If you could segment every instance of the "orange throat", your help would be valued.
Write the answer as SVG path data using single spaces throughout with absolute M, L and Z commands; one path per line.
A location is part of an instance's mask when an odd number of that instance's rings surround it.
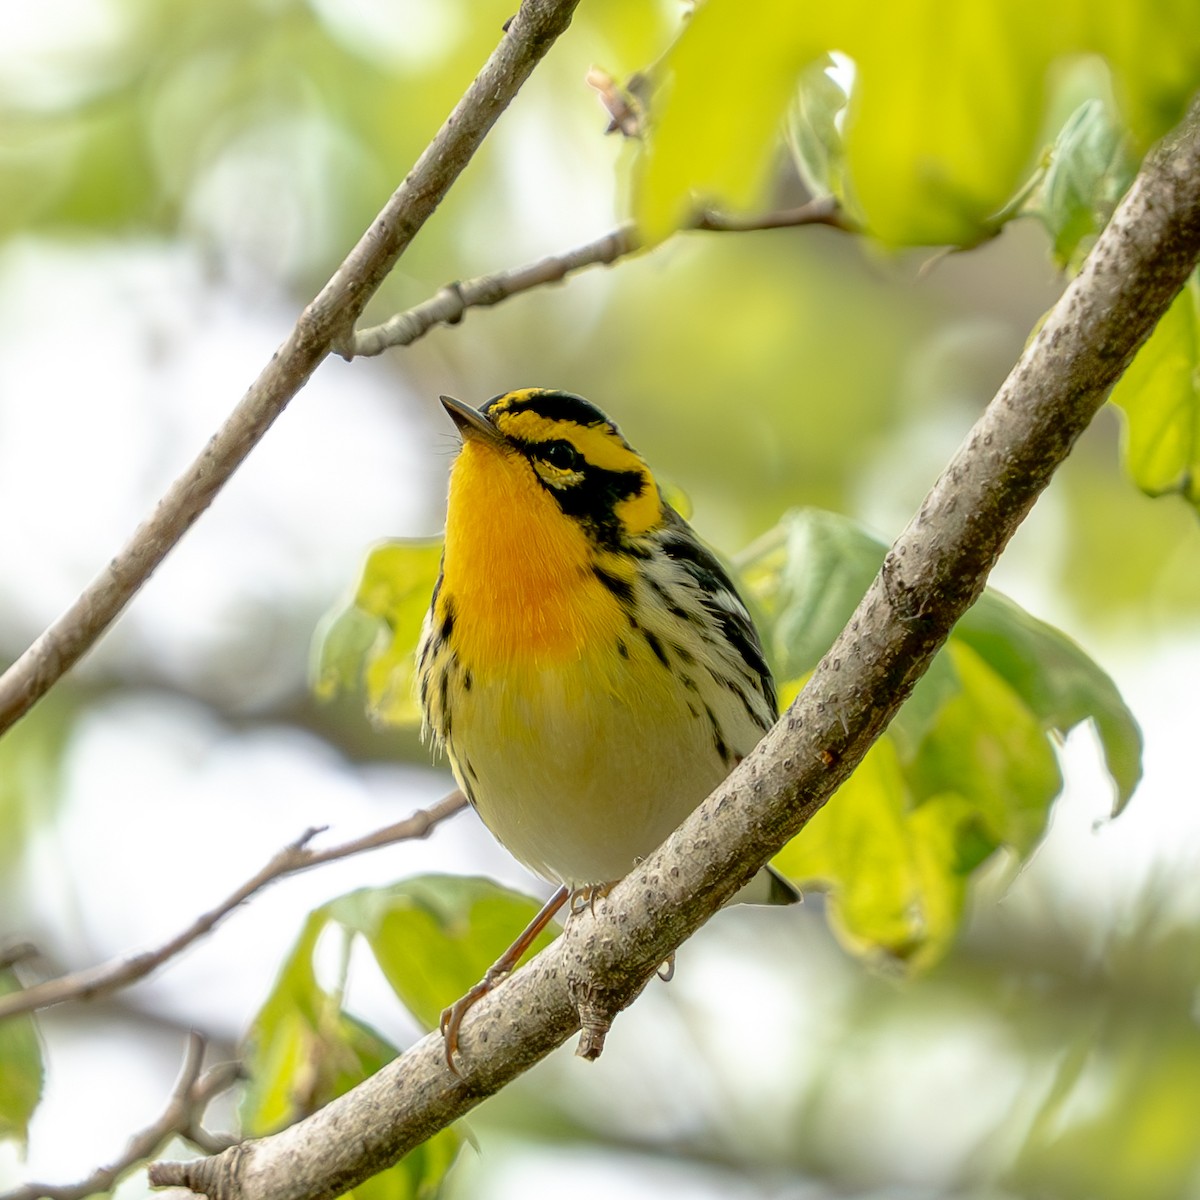
M 538 669 L 580 657 L 586 645 L 619 628 L 621 614 L 591 570 L 592 552 L 587 536 L 575 522 L 566 517 L 520 455 L 468 438 L 451 471 L 442 588 L 438 598 L 438 618 L 453 613 L 456 649 L 464 664 L 476 670 L 526 664 Z

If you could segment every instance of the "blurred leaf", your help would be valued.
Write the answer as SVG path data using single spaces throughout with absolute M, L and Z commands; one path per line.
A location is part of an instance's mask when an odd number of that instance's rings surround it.
M 1109 1030 L 1100 1046 L 1094 1038 L 1086 1045 L 1082 1067 L 1072 1059 L 1067 1066 L 1081 1075 L 1057 1102 L 1042 1109 L 1008 1175 L 1012 1183 L 1023 1192 L 1116 1200 L 1172 1200 L 1193 1193 L 1199 1161 L 1194 1115 L 1200 1106 L 1200 1046 L 1172 1021 L 1170 1035 L 1163 1037 L 1147 1023 L 1117 1040 Z
M 783 116 L 794 96 L 798 72 L 827 49 L 806 21 L 797 20 L 795 7 L 784 0 L 766 0 L 748 7 L 723 0 L 711 0 L 694 11 L 668 56 L 669 82 L 657 95 L 648 155 L 643 159 L 637 182 L 634 212 L 644 239 L 650 243 L 664 237 L 685 221 L 697 202 L 717 201 L 732 208 L 746 208 L 760 199 Z
M 1053 741 L 1089 718 L 1097 728 L 1120 809 L 1140 778 L 1141 733 L 1109 677 L 1070 640 L 998 594 L 987 592 L 962 620 L 886 733 L 885 749 L 874 750 L 833 800 L 774 862 L 796 882 L 816 881 L 833 891 L 835 925 L 853 948 L 874 947 L 924 966 L 944 953 L 958 924 L 966 879 L 1001 847 L 1026 857 L 1043 834 L 1050 807 L 1062 787 Z M 797 510 L 743 555 L 740 564 L 748 592 L 762 607 L 764 640 L 778 666 L 781 695 L 788 696 L 822 656 L 850 616 L 883 561 L 887 549 L 850 520 L 814 510 Z
M 440 540 L 383 541 L 368 553 L 352 604 L 326 619 L 317 633 L 312 686 L 319 698 L 328 699 L 351 687 L 365 690 L 369 714 L 378 722 L 389 725 L 411 725 L 421 721 L 415 686 L 415 652 L 424 618 L 439 573 L 442 544 Z
M 955 868 L 952 834 L 967 805 L 960 797 L 936 798 L 916 809 L 892 739 L 886 733 L 871 749 L 857 770 L 801 833 L 773 859 L 773 865 L 799 884 L 815 884 L 831 889 L 831 919 L 843 942 L 859 953 L 883 951 L 899 959 L 932 963 L 944 953 L 954 936 L 962 910 L 966 873 Z
M 798 92 L 790 114 L 787 129 L 794 162 L 805 186 L 814 197 L 833 196 L 847 206 L 845 152 L 840 126 L 848 101 L 847 94 L 829 72 L 832 60 L 825 56 L 803 68 L 800 77 Z
M 53 813 L 61 794 L 61 760 L 70 732 L 74 705 L 60 688 L 35 708 L 0 738 L 0 869 L 10 867 L 20 853 L 30 831 Z
M 1177 491 L 1194 506 L 1200 506 L 1200 280 L 1194 273 L 1115 387 L 1109 399 L 1125 414 L 1125 459 L 1137 485 L 1152 496 Z
M 761 631 L 782 692 L 799 690 L 790 686 L 809 673 L 832 644 L 876 575 L 887 549 L 852 521 L 822 510 L 807 508 L 790 512 L 738 560 L 749 592 L 764 608 L 767 620 Z M 893 722 L 889 734 L 910 753 L 918 745 L 935 713 L 957 687 L 950 665 L 939 654 Z
M 24 1148 L 27 1141 L 29 1122 L 41 1099 L 44 1081 L 44 1068 L 39 1040 L 32 1016 L 20 1016 L 0 1023 L 0 1141 L 13 1138 Z M 0 973 L 0 996 L 20 990 L 21 985 L 12 969 L 2 969 Z
M 1002 845 L 1011 848 L 1022 858 L 1029 854 L 1045 829 L 1050 805 L 1061 790 L 1062 780 L 1054 750 L 1037 715 L 1026 706 L 1018 693 L 977 654 L 956 639 L 946 647 L 961 689 L 944 703 L 908 771 L 916 797 L 956 794 L 968 801 L 972 828 L 960 830 L 957 855 L 960 869 L 970 871 Z
M 933 964 L 947 952 L 961 919 L 966 886 L 972 872 L 1002 846 L 1027 855 L 1045 829 L 1049 808 L 1062 786 L 1056 758 L 1036 719 L 1004 681 L 965 645 L 948 647 L 960 689 L 942 705 L 914 760 L 906 761 L 890 733 L 884 735 L 834 797 L 773 862 L 798 884 L 815 884 L 832 891 L 832 920 L 843 940 L 860 953 L 882 950 L 919 968 Z
M 1133 178 L 1134 166 L 1130 159 L 1124 136 L 1103 101 L 1093 98 L 1080 105 L 1064 125 L 1057 138 L 1036 200 L 1029 209 L 1045 223 L 1052 237 L 1054 257 L 1060 267 L 1077 268 L 1095 236 L 1103 228 Z
M 1036 160 L 1049 66 L 1060 58 L 1091 52 L 1107 56 L 1139 153 L 1180 118 L 1200 79 L 1200 9 L 1181 3 L 1148 7 L 1121 0 L 1080 1 L 986 0 L 966 6 L 943 0 L 918 0 L 902 6 L 797 6 L 775 0 L 744 7 L 733 0 L 710 0 L 688 21 L 667 60 L 672 76 L 660 95 L 654 130 L 638 180 L 635 212 L 649 240 L 659 239 L 682 221 L 697 195 L 737 207 L 764 202 L 765 167 L 777 142 L 778 126 L 801 78 L 812 79 L 813 64 L 835 49 L 852 58 L 856 72 L 844 130 L 847 183 L 870 231 L 885 243 L 971 245 L 995 233 L 1010 200 Z M 798 161 L 820 182 L 830 142 L 819 135 L 805 140 Z M 1064 245 L 1077 242 L 1081 210 L 1059 205 Z
M 513 942 L 542 906 L 535 900 L 480 877 L 427 875 L 407 880 L 389 887 L 357 891 L 330 903 L 330 916 L 364 937 L 397 996 L 424 1026 L 436 1029 L 442 1010 L 472 987 Z M 556 934 L 547 930 L 534 944 L 531 955 L 550 943 Z
M 1015 690 L 1044 728 L 1064 734 L 1085 720 L 1092 720 L 1104 753 L 1107 770 L 1115 785 L 1114 815 L 1120 812 L 1131 797 L 1141 777 L 1142 738 L 1140 728 L 1110 677 L 1075 643 L 1059 631 L 1038 620 L 1002 594 L 988 590 L 960 621 L 954 632 L 954 639 L 970 647 Z
M 244 1131 L 251 1136 L 264 1136 L 290 1124 L 345 1093 L 396 1057 L 397 1051 L 375 1031 L 341 1008 L 342 979 L 335 993 L 323 989 L 318 982 L 313 962 L 322 933 L 332 924 L 342 937 L 343 974 L 353 930 L 342 925 L 334 911 L 343 901 L 335 900 L 310 914 L 295 946 L 282 966 L 272 991 L 249 1028 L 243 1053 L 250 1078 L 240 1108 Z M 453 1128 L 445 1129 L 394 1165 L 347 1194 L 362 1200 L 431 1200 L 440 1193 L 441 1185 L 458 1152 L 461 1139 Z

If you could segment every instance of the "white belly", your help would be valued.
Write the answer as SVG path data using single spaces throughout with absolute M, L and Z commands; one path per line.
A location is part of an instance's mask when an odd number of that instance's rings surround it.
M 487 679 L 475 675 L 471 688 L 456 697 L 448 749 L 456 776 L 490 830 L 519 861 L 542 877 L 574 887 L 616 881 L 652 852 L 715 787 L 762 736 L 740 699 L 717 687 L 707 672 L 699 672 L 692 691 L 682 687 L 645 654 L 634 655 L 605 686 L 584 697 L 578 689 L 581 678 L 599 678 L 577 662 L 516 679 L 510 672 Z M 718 743 L 715 727 L 724 733 L 724 754 Z

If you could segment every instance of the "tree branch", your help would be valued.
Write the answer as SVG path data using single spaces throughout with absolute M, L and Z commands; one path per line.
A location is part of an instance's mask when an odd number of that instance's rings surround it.
M 226 1149 L 234 1143 L 232 1139 L 208 1133 L 201 1124 L 208 1105 L 213 1098 L 233 1085 L 241 1073 L 237 1063 L 219 1064 L 200 1077 L 206 1041 L 194 1031 L 188 1039 L 183 1065 L 166 1107 L 155 1122 L 131 1138 L 122 1155 L 109 1166 L 98 1168 L 85 1179 L 73 1184 L 28 1183 L 0 1195 L 0 1200 L 82 1200 L 91 1195 L 110 1192 L 125 1175 L 159 1151 L 170 1137 L 180 1136 L 208 1152 Z
M 608 265 L 641 249 L 633 224 L 628 223 L 582 246 L 512 269 L 446 285 L 430 299 L 377 325 L 354 333 L 343 353 L 346 358 L 377 355 L 388 349 L 410 345 L 438 325 L 458 324 L 471 308 L 494 306 L 517 294 L 544 285 L 561 282 L 567 275 L 592 265 Z M 853 229 L 833 198 L 820 198 L 798 207 L 747 217 L 737 217 L 706 210 L 696 215 L 686 228 L 716 232 L 748 232 L 818 224 L 849 231 Z
M 348 341 L 352 329 L 372 295 L 433 211 L 539 60 L 568 25 L 579 0 L 524 0 L 499 44 L 415 166 L 320 293 L 302 313 L 294 329 L 200 455 L 171 486 L 152 514 L 71 605 L 0 678 L 0 733 L 24 715 L 68 669 L 79 660 L 123 610 L 158 565 L 209 504 L 336 343 Z
M 439 1035 L 430 1035 L 363 1084 L 287 1130 L 207 1160 L 152 1165 L 151 1183 L 181 1185 L 216 1200 L 331 1200 L 384 1168 L 531 1066 L 579 1027 L 579 1011 L 594 1013 L 597 1028 L 633 998 L 660 964 L 804 825 L 853 770 L 906 698 L 959 617 L 977 599 L 1000 552 L 1186 279 L 1200 254 L 1200 120 L 1194 112 L 1178 135 L 1149 158 L 1089 257 L 891 551 L 864 599 L 802 693 L 758 747 L 664 844 L 590 912 L 570 921 L 560 939 L 473 1008 L 460 1033 L 464 1077 L 448 1071 Z
M 307 844 L 323 829 L 311 828 L 275 854 L 265 866 L 214 908 L 201 915 L 185 929 L 155 949 L 113 959 L 92 967 L 39 983 L 20 991 L 0 995 L 0 1020 L 74 1000 L 94 999 L 112 993 L 146 977 L 209 932 L 250 897 L 274 881 L 325 863 L 403 841 L 425 838 L 439 823 L 462 810 L 467 803 L 461 792 L 455 791 L 428 809 L 418 811 L 402 821 L 351 841 L 316 851 Z

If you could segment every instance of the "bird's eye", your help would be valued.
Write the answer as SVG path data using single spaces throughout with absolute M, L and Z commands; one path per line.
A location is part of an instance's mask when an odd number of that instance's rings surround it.
M 570 442 L 563 440 L 548 442 L 539 452 L 539 456 L 549 465 L 557 469 L 565 471 L 574 471 L 579 468 L 581 457 L 578 451 Z

